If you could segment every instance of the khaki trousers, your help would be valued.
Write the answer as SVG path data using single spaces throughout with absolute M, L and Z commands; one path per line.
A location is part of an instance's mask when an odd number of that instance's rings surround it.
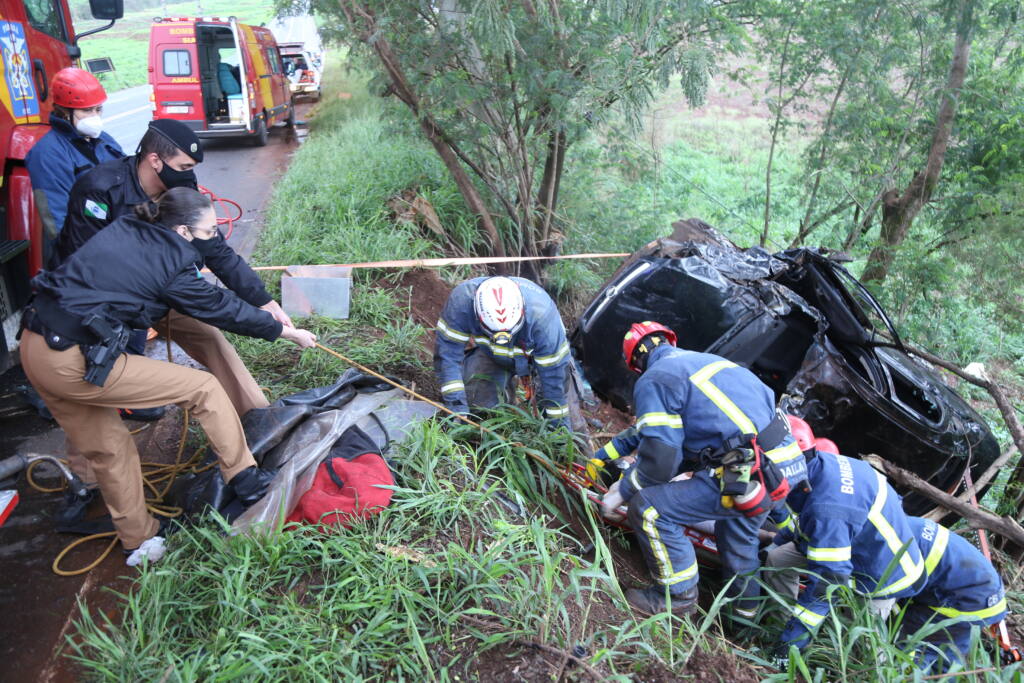
M 269 402 L 231 344 L 219 329 L 195 319 L 172 310 L 161 320 L 154 325 L 156 330 L 179 345 L 190 357 L 210 370 L 226 392 L 239 417 L 244 416 L 250 409 L 267 407 Z M 97 480 L 89 461 L 69 445 L 65 450 L 70 469 L 87 485 L 92 486 Z M 125 403 L 119 408 L 142 408 L 142 405 Z
M 78 346 L 59 352 L 49 348 L 41 336 L 25 329 L 21 343 L 21 361 L 26 374 L 66 434 L 73 447 L 87 459 L 92 468 L 122 544 L 127 549 L 134 549 L 157 532 L 158 524 L 146 508 L 140 460 L 134 440 L 118 414 L 117 408 L 124 406 L 150 408 L 173 403 L 189 410 L 202 426 L 219 459 L 221 472 L 226 482 L 256 462 L 247 446 L 239 418 L 228 396 L 216 378 L 209 373 L 135 355 L 121 354 L 102 388 L 83 381 L 85 360 Z

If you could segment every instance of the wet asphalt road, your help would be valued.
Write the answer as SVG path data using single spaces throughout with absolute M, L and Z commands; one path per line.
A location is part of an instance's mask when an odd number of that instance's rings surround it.
M 72 663 L 61 656 L 60 648 L 77 614 L 76 604 L 79 598 L 114 618 L 114 598 L 107 589 L 125 591 L 131 583 L 122 577 L 134 571 L 125 566 L 119 548 L 93 571 L 77 577 L 59 577 L 49 570 L 56 553 L 76 537 L 56 533 L 51 516 L 58 508 L 62 493 L 43 494 L 29 488 L 23 477 L 16 484 L 22 500 L 0 532 L 0 681 L 75 681 L 81 676 Z M 204 162 L 196 169 L 201 185 L 243 206 L 243 215 L 235 224 L 228 243 L 248 259 L 259 237 L 266 202 L 277 179 L 282 175 L 306 131 L 301 125 L 296 133 L 281 128 L 273 129 L 267 147 L 255 147 L 243 140 L 206 141 Z M 22 452 L 63 453 L 63 433 L 53 424 L 22 408 L 16 388 L 26 382 L 19 367 L 0 376 L 0 459 Z M 150 119 L 149 92 L 145 86 L 111 94 L 105 106 L 106 128 L 128 153 L 133 153 Z M 96 554 L 89 550 L 70 566 L 82 566 Z M 296 112 L 302 121 L 311 105 L 300 103 Z M 146 460 L 146 432 L 139 446 Z M 102 506 L 94 504 L 90 514 L 103 514 Z

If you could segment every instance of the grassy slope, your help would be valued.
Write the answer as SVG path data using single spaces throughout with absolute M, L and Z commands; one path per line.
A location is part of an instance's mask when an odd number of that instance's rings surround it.
M 111 74 L 103 74 L 98 77 L 109 92 L 147 83 L 149 32 L 153 17 L 161 16 L 161 8 L 155 8 L 130 11 L 109 30 L 83 39 L 80 44 L 83 59 L 106 57 L 112 58 L 116 71 Z M 240 22 L 258 25 L 274 18 L 273 4 L 262 0 L 205 0 L 202 4 L 203 16 L 236 16 Z M 167 16 L 195 16 L 198 9 L 197 2 L 168 2 L 167 7 Z M 76 29 L 81 32 L 101 23 L 93 21 L 76 22 Z
M 496 443 L 477 444 L 471 434 L 427 425 L 397 455 L 404 476 L 391 509 L 352 532 L 324 537 L 287 533 L 261 539 L 225 539 L 211 526 L 180 537 L 166 563 L 143 573 L 121 624 L 104 624 L 102 615 L 90 614 L 77 626 L 82 642 L 75 651 L 90 674 L 103 679 L 225 680 L 240 677 L 316 680 L 347 678 L 492 678 L 517 666 L 538 679 L 552 673 L 521 645 L 532 640 L 565 650 L 582 643 L 592 664 L 606 674 L 647 678 L 687 674 L 688 660 L 710 662 L 711 672 L 729 679 L 767 676 L 769 669 L 738 670 L 716 631 L 717 608 L 695 625 L 670 624 L 661 617 L 638 622 L 622 610 L 608 532 L 565 528 L 550 505 L 552 481 L 534 468 L 525 470 L 522 455 Z M 313 132 L 277 189 L 258 259 L 275 263 L 351 261 L 428 254 L 435 250 L 416 229 L 393 224 L 384 201 L 412 185 L 433 202 L 446 226 L 470 226 L 439 163 L 420 141 L 406 135 L 406 119 L 367 95 L 359 80 L 332 68 Z M 733 142 L 758 138 L 759 122 L 731 121 L 712 115 L 684 128 L 665 127 L 657 165 L 649 163 L 641 149 L 589 142 L 573 150 L 566 185 L 565 218 L 573 223 L 571 248 L 630 249 L 663 232 L 668 219 L 694 214 L 728 229 L 739 242 L 750 242 L 761 226 L 757 190 L 765 153 L 763 146 Z M 859 599 L 839 595 L 846 618 L 829 620 L 806 658 L 793 661 L 793 672 L 810 680 L 913 680 L 910 657 L 893 646 L 895 634 L 871 615 Z M 314 323 L 322 336 L 365 363 L 408 377 L 426 371 L 425 358 L 409 353 L 423 335 L 386 291 L 368 286 L 382 274 L 358 274 L 351 321 Z M 257 378 L 278 394 L 329 381 L 344 367 L 320 354 L 283 352 L 280 346 L 238 341 Z M 549 453 L 567 457 L 568 445 L 546 437 L 528 419 L 512 417 L 495 426 Z M 745 647 L 771 647 L 778 614 L 734 637 Z M 494 491 L 525 503 L 529 512 L 525 519 L 494 503 Z M 599 278 L 587 270 L 564 270 L 560 281 L 595 285 Z M 995 666 L 987 648 L 977 646 L 970 665 Z M 572 550 L 592 539 L 596 555 L 588 562 Z M 779 182 L 784 187 L 793 162 L 780 159 Z M 776 216 L 791 213 L 783 191 Z M 1008 680 L 1014 672 L 990 673 L 989 680 Z

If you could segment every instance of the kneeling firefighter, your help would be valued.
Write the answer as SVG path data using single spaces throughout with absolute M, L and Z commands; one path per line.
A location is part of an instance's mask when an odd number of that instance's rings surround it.
M 140 462 L 135 443 L 118 415 L 117 406 L 153 407 L 173 403 L 189 409 L 204 429 L 219 460 L 221 473 L 246 507 L 263 496 L 275 473 L 259 469 L 246 443 L 240 420 L 226 392 L 213 374 L 124 352 L 130 330 L 149 327 L 172 309 L 222 329 L 271 341 L 281 337 L 307 349 L 316 343 L 313 333 L 281 324 L 272 315 L 207 282 L 200 274 L 201 254 L 193 244 L 216 235 L 216 216 L 209 200 L 195 190 L 183 187 L 170 189 L 156 201 L 140 205 L 133 216 L 123 216 L 98 233 L 55 270 L 42 272 L 33 281 L 35 296 L 24 314 L 21 359 L 27 376 L 65 432 L 71 444 L 89 460 L 130 566 L 163 556 L 164 544 L 159 522 L 147 511 Z
M 628 520 L 638 538 L 648 564 L 659 585 L 625 592 L 631 606 L 650 615 L 665 608 L 667 588 L 671 612 L 683 614 L 696 610 L 698 571 L 694 548 L 680 526 L 713 519 L 725 580 L 736 577 L 730 588 L 736 614 L 750 618 L 756 610 L 757 582 L 748 579 L 758 568 L 758 530 L 771 510 L 781 507 L 791 484 L 806 478 L 805 459 L 790 434 L 787 421 L 776 411 L 773 391 L 748 370 L 718 356 L 675 348 L 676 333 L 657 322 L 633 323 L 623 342 L 623 356 L 629 368 L 641 374 L 634 387 L 635 430 L 607 444 L 600 453 L 614 457 L 636 449 L 636 463 L 610 488 L 603 501 L 603 513 L 610 517 L 623 501 L 629 501 Z M 694 472 L 691 478 L 672 480 L 681 469 Z

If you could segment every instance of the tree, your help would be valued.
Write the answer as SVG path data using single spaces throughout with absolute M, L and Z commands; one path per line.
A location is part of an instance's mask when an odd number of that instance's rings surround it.
M 567 148 L 613 116 L 624 116 L 638 127 L 641 115 L 658 90 L 676 73 L 690 102 L 702 100 L 713 65 L 709 41 L 718 36 L 733 37 L 728 2 L 641 0 L 627 3 L 614 0 L 517 0 L 440 0 L 431 4 L 412 0 L 339 0 L 340 14 L 325 2 L 315 8 L 338 16 L 343 25 L 337 35 L 374 70 L 388 91 L 406 106 L 445 165 L 477 220 L 484 248 L 493 254 L 552 255 L 558 252 L 564 237 L 558 215 L 559 189 Z

